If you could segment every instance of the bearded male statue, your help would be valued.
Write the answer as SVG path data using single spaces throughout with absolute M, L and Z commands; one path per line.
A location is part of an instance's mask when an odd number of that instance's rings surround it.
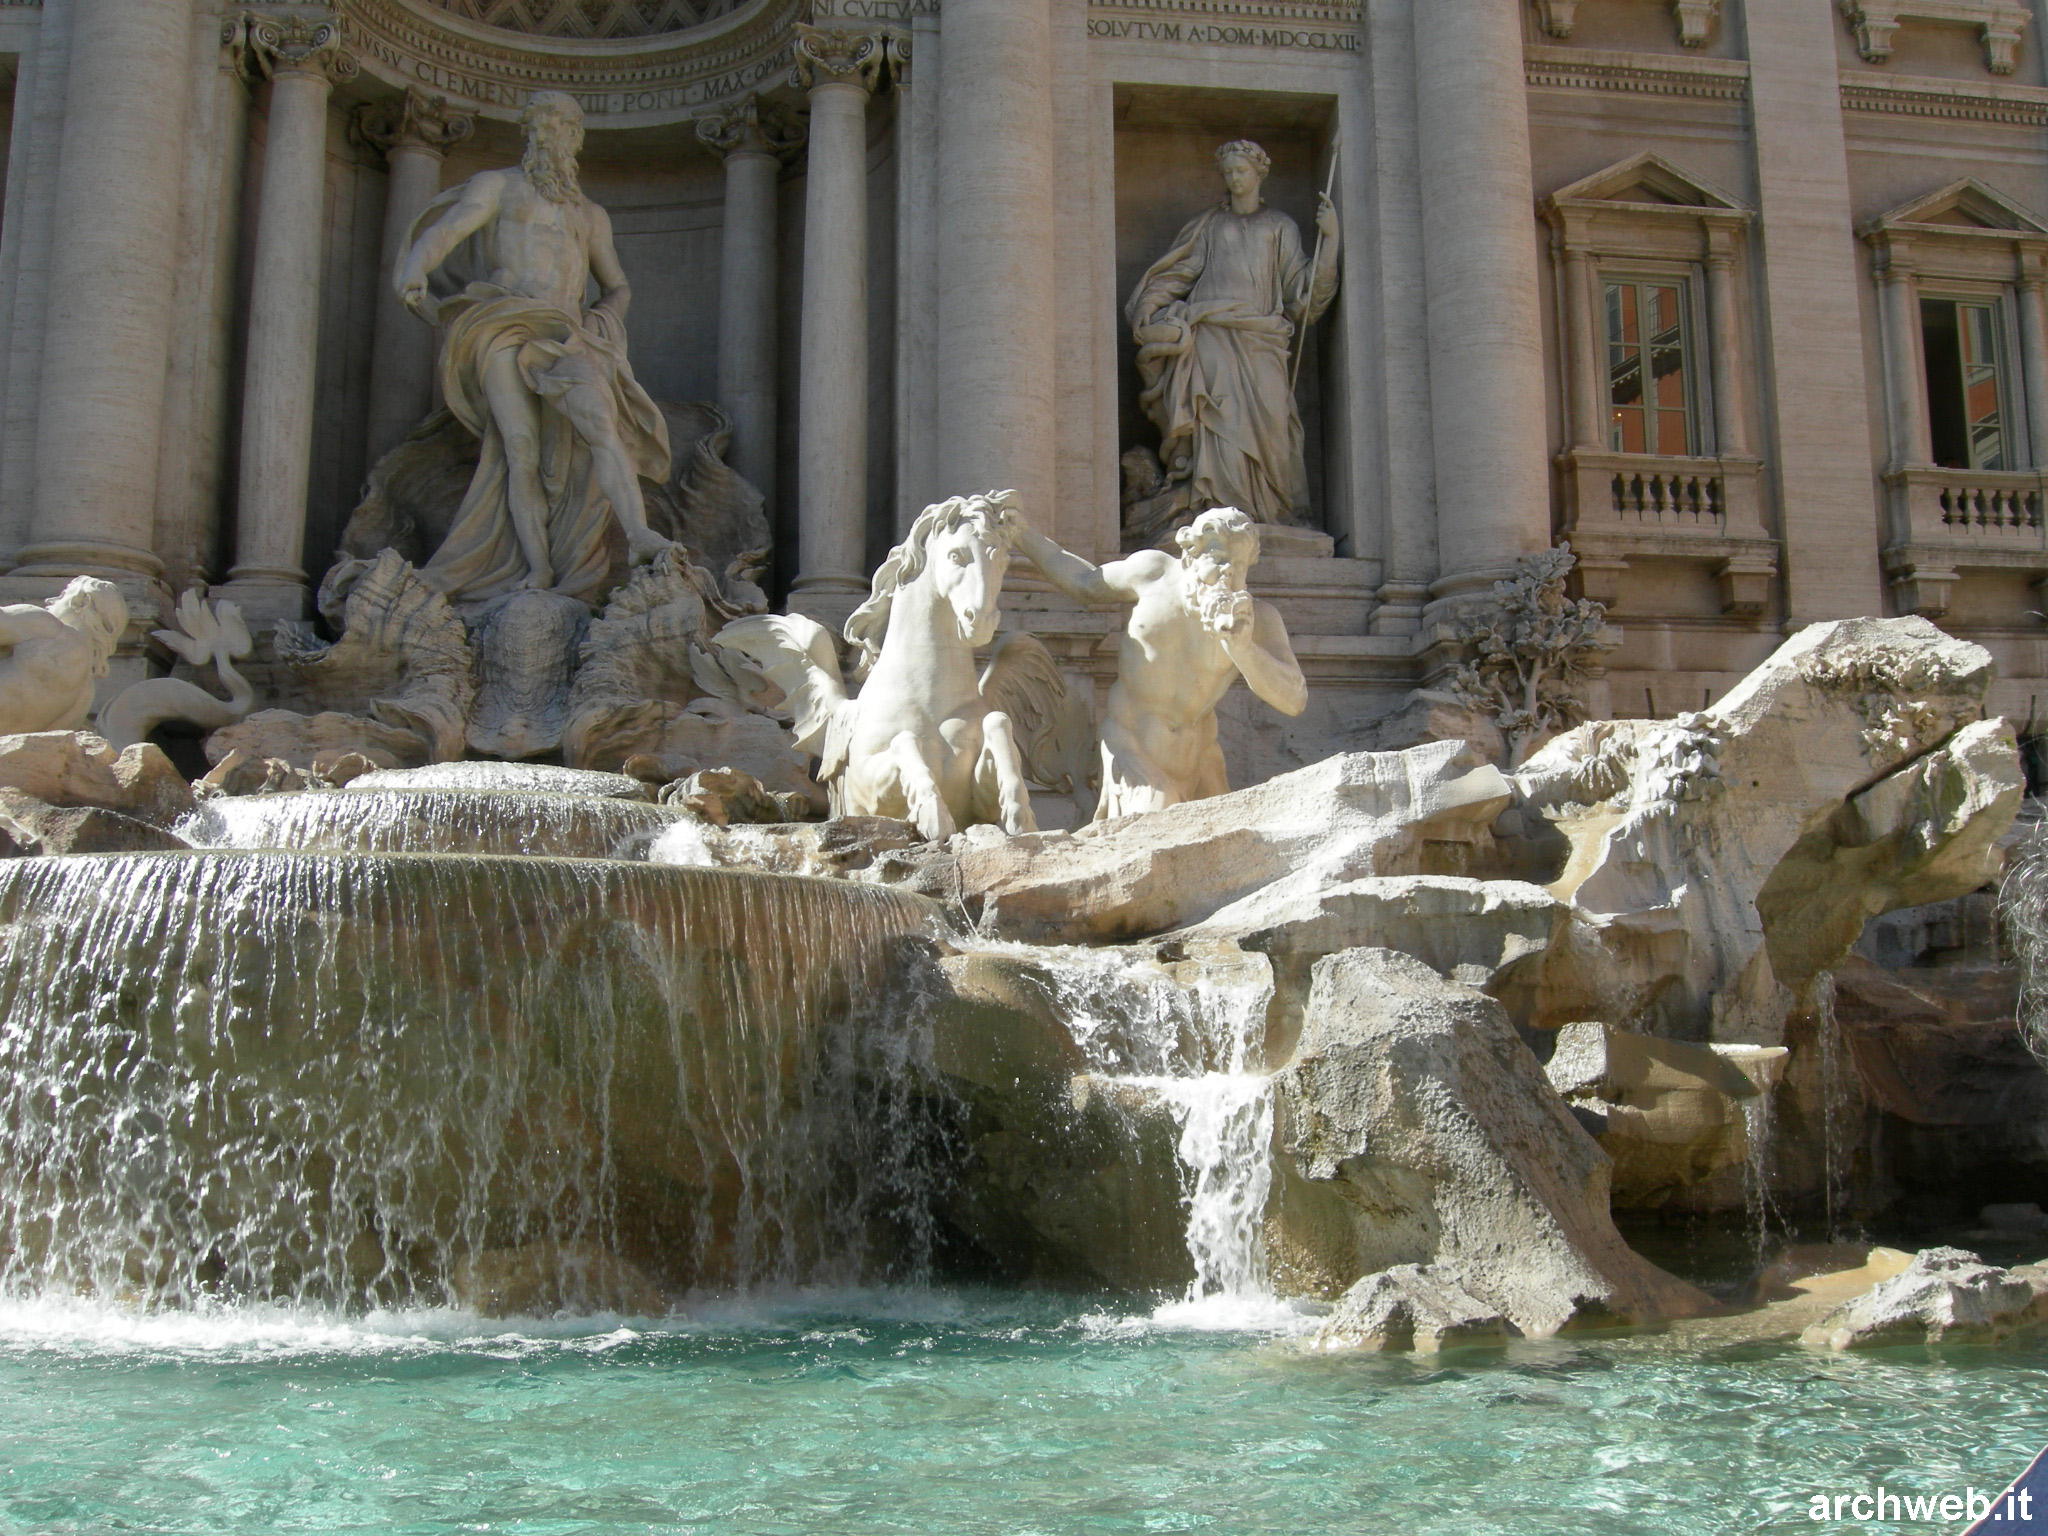
M 1207 510 L 1176 534 L 1180 558 L 1150 548 L 1097 568 L 1036 531 L 1014 510 L 1006 511 L 1003 526 L 1015 551 L 1031 560 L 1054 586 L 1085 604 L 1130 606 L 1131 612 L 1118 649 L 1118 678 L 1109 695 L 1102 730 L 1103 782 L 1095 819 L 1105 820 L 1226 793 L 1229 787 L 1215 719 L 1216 706 L 1241 674 L 1256 695 L 1286 715 L 1299 715 L 1307 704 L 1307 686 L 1278 611 L 1246 591 L 1246 575 L 1258 556 L 1258 531 L 1249 516 L 1234 508 Z
M 108 675 L 110 660 L 131 619 L 127 603 L 116 586 L 95 577 L 79 576 L 45 606 L 32 604 L 0 605 L 0 734 L 84 729 L 91 711 L 97 680 Z
M 407 305 L 444 329 L 439 373 L 447 406 L 482 442 L 479 467 L 445 539 L 420 574 L 453 602 L 478 602 L 521 589 L 550 590 L 595 603 L 604 596 L 613 562 L 609 520 L 617 519 L 633 561 L 645 561 L 669 546 L 648 527 L 639 481 L 666 479 L 671 456 L 664 417 L 635 379 L 627 360 L 625 321 L 630 295 L 605 211 L 581 193 L 576 165 L 584 134 L 581 109 L 567 94 L 534 93 L 521 116 L 527 143 L 521 166 L 479 173 L 431 202 L 415 224 L 394 282 Z M 585 307 L 593 279 L 599 296 Z
M 1146 543 L 1189 514 L 1216 507 L 1240 508 L 1259 524 L 1302 525 L 1310 518 L 1302 425 L 1290 375 L 1295 336 L 1328 310 L 1337 285 L 1338 229 L 1335 211 L 1326 195 L 1318 206 L 1319 256 L 1312 266 L 1294 219 L 1263 202 L 1262 187 L 1272 163 L 1259 144 L 1239 139 L 1219 148 L 1215 160 L 1227 196 L 1184 226 L 1170 249 L 1145 272 L 1125 308 L 1138 349 L 1142 409 L 1162 433 L 1158 458 L 1164 481 L 1127 510 L 1126 547 Z

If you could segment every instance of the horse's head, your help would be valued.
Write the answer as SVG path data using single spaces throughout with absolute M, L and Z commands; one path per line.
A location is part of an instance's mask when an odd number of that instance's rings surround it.
M 861 646 L 872 664 L 886 635 L 891 605 L 899 590 L 921 580 L 952 610 L 961 640 L 971 648 L 990 644 L 998 626 L 1001 587 L 1010 559 L 1009 535 L 1004 525 L 1005 511 L 1014 501 L 1013 491 L 954 498 L 925 508 L 902 544 L 897 546 L 875 575 L 870 598 L 847 622 L 845 638 Z

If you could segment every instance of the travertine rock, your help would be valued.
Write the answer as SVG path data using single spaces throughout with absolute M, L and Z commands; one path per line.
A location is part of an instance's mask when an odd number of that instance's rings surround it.
M 188 845 L 173 833 L 139 818 L 97 806 L 55 807 L 14 789 L 0 789 L 0 827 L 5 829 L 18 854 L 53 855 L 181 850 Z
M 1497 1310 L 1467 1293 L 1447 1267 L 1404 1264 L 1362 1278 L 1343 1295 L 1332 1314 L 1311 1340 L 1310 1347 L 1321 1351 L 1432 1352 L 1458 1348 L 1502 1346 L 1520 1331 Z
M 2048 1267 L 2036 1265 L 2010 1271 L 1985 1264 L 1973 1253 L 1946 1247 L 1920 1251 L 1909 1268 L 1837 1308 L 1802 1333 L 1802 1343 L 1839 1351 L 1893 1345 L 1956 1343 L 1995 1343 L 2019 1331 L 2048 1321 Z
M 1495 767 L 1473 761 L 1463 743 L 1445 742 L 1396 754 L 1343 754 L 1244 790 L 1082 830 L 1002 842 L 968 840 L 957 853 L 961 891 L 978 910 L 984 931 L 1034 942 L 1101 943 L 1153 935 L 1201 923 L 1257 891 L 1272 904 L 1366 877 L 1436 873 L 1448 863 L 1470 867 L 1491 841 L 1489 827 L 1511 798 L 1507 782 Z
M 160 748 L 148 743 L 135 744 L 118 753 L 102 737 L 83 731 L 52 731 L 0 737 L 0 786 L 12 788 L 54 807 L 100 807 L 166 828 L 193 806 L 191 789 Z
M 477 687 L 466 726 L 468 748 L 486 756 L 515 760 L 553 753 L 560 746 L 569 716 L 568 700 L 590 614 L 586 604 L 559 592 L 525 590 L 509 593 L 466 613 L 474 652 Z
M 1710 711 L 1666 722 L 1622 721 L 1583 725 L 1538 751 L 1516 776 L 1526 816 L 1548 817 L 1568 845 L 1553 892 L 1574 902 L 1584 920 L 1571 940 L 1556 945 L 1536 1013 L 1551 1022 L 1595 1015 L 1643 1032 L 1777 1044 L 1795 993 L 1845 953 L 1872 914 L 1971 891 L 1996 873 L 1995 843 L 2015 815 L 2025 788 L 2008 728 L 1980 718 L 1993 670 L 1989 653 L 1914 619 L 1824 622 L 1799 632 Z
M 752 775 L 736 769 L 703 770 L 663 787 L 658 796 L 660 804 L 681 806 L 701 820 L 722 829 L 736 822 L 744 824 L 771 824 L 795 822 L 810 807 L 798 796 L 771 793 Z
M 1743 1162 L 1751 1147 L 1743 1105 L 1758 1098 L 1782 1076 L 1788 1055 L 1784 1047 L 1708 1047 L 1625 1032 L 1597 1022 L 1577 1022 L 1560 1028 L 1545 1074 L 1614 1161 L 1611 1190 L 1616 1207 L 1652 1207 L 1673 1191 L 1699 1184 L 1721 1169 Z
M 1267 1232 L 1284 1289 L 1338 1293 L 1363 1275 L 1398 1264 L 1436 1264 L 1469 1293 L 1530 1334 L 1646 1322 L 1700 1312 L 1710 1304 L 1702 1293 L 1658 1269 L 1627 1248 L 1609 1218 L 1609 1159 L 1572 1117 L 1496 1001 L 1447 980 L 1416 959 L 1384 950 L 1355 948 L 1317 963 L 1296 1057 L 1276 1076 L 1280 1176 Z
M 649 847 L 648 861 L 686 866 L 755 869 L 778 873 L 856 879 L 896 885 L 944 901 L 958 894 L 939 880 L 925 878 L 926 861 L 914 855 L 925 851 L 916 828 L 909 823 L 881 817 L 844 817 L 821 823 L 721 826 L 697 822 L 681 823 L 661 834 Z

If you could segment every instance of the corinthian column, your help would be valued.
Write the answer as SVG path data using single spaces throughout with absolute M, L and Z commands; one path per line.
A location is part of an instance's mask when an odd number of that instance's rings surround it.
M 945 60 L 939 92 L 938 245 L 951 256 L 941 266 L 938 296 L 937 377 L 939 486 L 948 494 L 1013 487 L 1048 528 L 1055 452 L 1054 197 L 1052 81 L 1053 50 L 1050 0 L 947 0 L 940 21 Z
M 1519 557 L 1549 544 L 1549 480 L 1538 266 L 1521 18 L 1517 0 L 1432 0 L 1414 7 L 1420 159 L 1440 575 L 1432 591 L 1437 598 L 1484 588 Z
M 392 283 L 396 266 L 408 248 L 411 228 L 440 189 L 441 167 L 448 150 L 472 135 L 474 119 L 451 109 L 446 99 L 409 88 L 403 96 L 368 104 L 359 109 L 353 125 L 358 137 L 382 150 L 389 170 L 371 360 L 368 453 L 373 464 L 407 435 L 431 409 L 435 334 L 428 324 L 405 307 Z
M 802 135 L 751 95 L 745 101 L 697 119 L 696 131 L 701 141 L 720 155 L 726 170 L 720 292 L 717 399 L 733 426 L 732 466 L 761 492 L 772 512 L 775 500 L 778 189 L 782 153 L 799 146 Z
M 875 35 L 797 26 L 797 70 L 811 105 L 803 268 L 798 483 L 799 573 L 790 595 L 790 608 L 837 627 L 868 591 L 864 580 L 868 454 L 868 387 L 866 108 L 884 65 L 884 43 Z
M 243 409 L 236 556 L 225 591 L 258 621 L 302 617 L 307 604 L 302 559 L 314 416 L 317 342 L 325 225 L 324 182 L 327 105 L 333 80 L 354 75 L 355 59 L 342 48 L 339 22 L 251 16 L 248 23 L 249 61 L 271 84 L 251 297 Z
M 70 58 L 52 221 L 31 539 L 18 558 L 17 576 L 60 576 L 86 571 L 113 577 L 154 578 L 162 568 L 153 551 L 158 460 L 173 311 L 173 290 L 192 27 L 191 5 L 176 1 L 72 0 Z

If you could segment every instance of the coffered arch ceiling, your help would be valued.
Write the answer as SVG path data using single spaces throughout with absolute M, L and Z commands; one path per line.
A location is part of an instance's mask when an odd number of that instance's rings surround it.
M 651 36 L 683 31 L 713 20 L 739 8 L 746 0 L 425 0 L 429 4 L 465 20 L 520 33 L 559 38 L 616 39 Z

